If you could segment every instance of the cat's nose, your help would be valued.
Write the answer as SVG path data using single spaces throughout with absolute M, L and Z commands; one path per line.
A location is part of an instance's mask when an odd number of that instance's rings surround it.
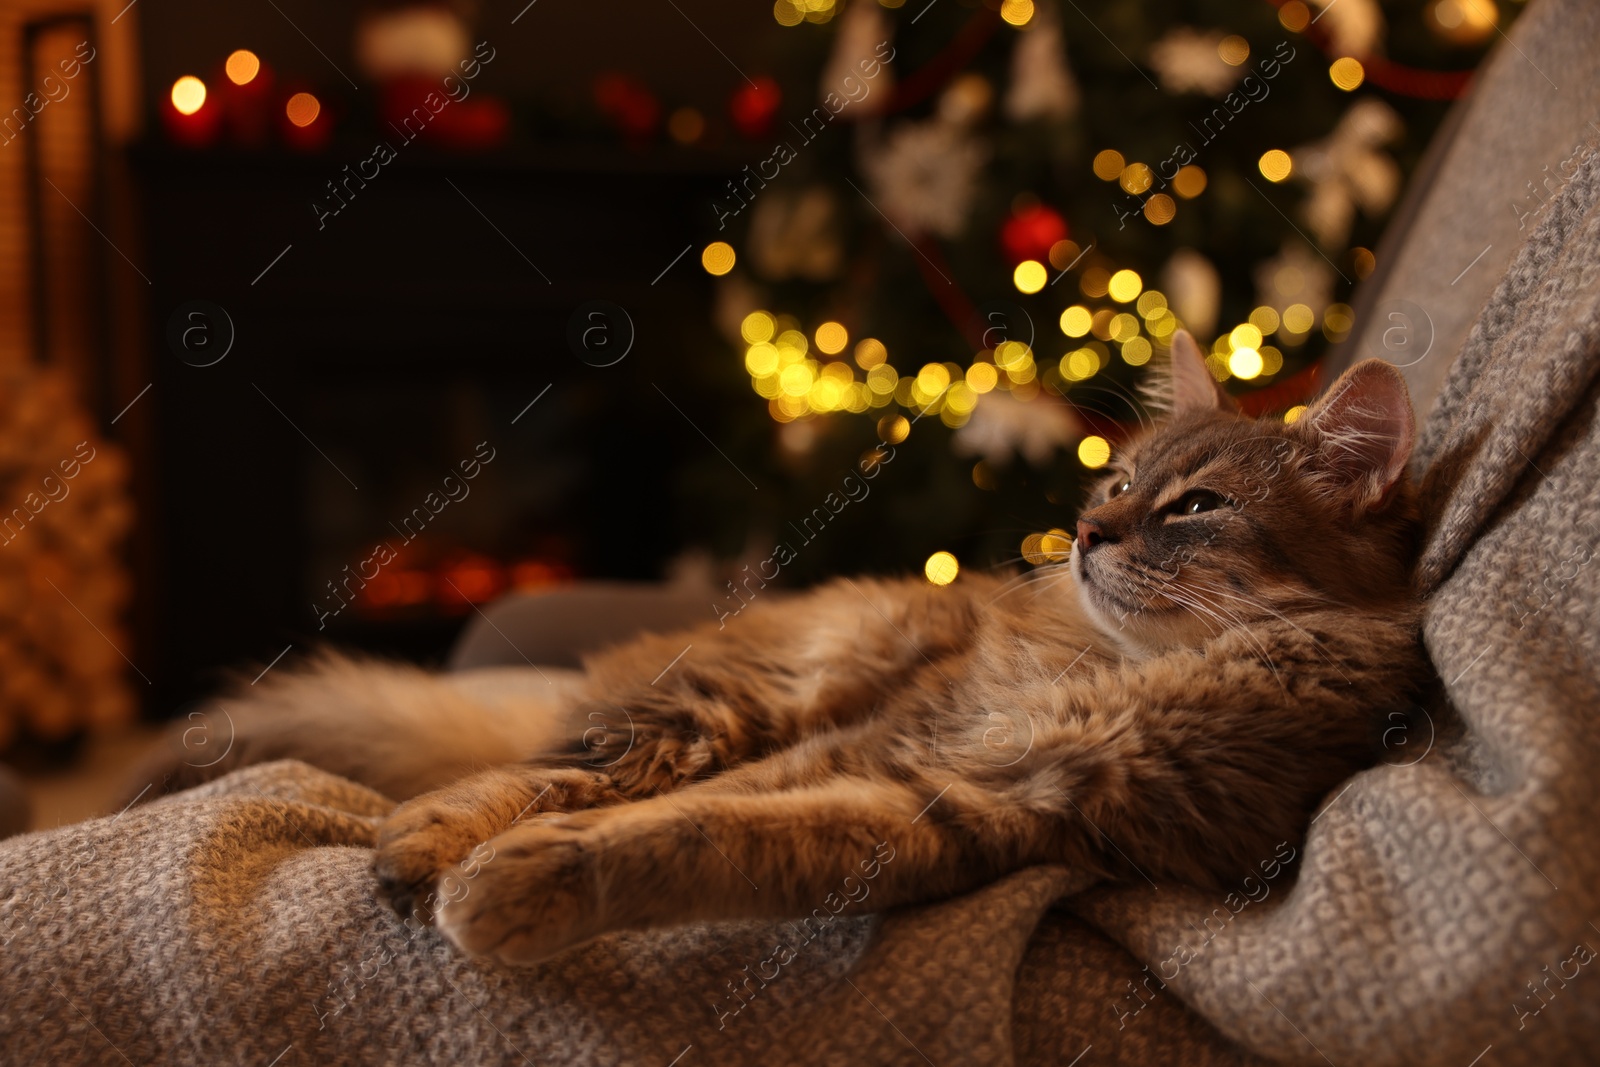
M 1097 521 L 1086 518 L 1080 518 L 1077 523 L 1077 543 L 1079 547 L 1080 554 L 1085 554 L 1095 546 L 1113 539 L 1107 537 L 1103 529 Z

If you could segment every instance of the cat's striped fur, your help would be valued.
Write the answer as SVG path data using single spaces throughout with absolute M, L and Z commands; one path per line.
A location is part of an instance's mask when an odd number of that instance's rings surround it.
M 1418 518 L 1404 471 L 1412 440 L 1412 412 L 1397 374 L 1376 360 L 1357 366 L 1295 424 L 1241 417 L 1215 387 L 1186 334 L 1174 348 L 1170 421 L 1119 450 L 1106 485 L 1080 522 L 1071 561 L 1020 579 L 966 575 L 947 588 L 916 581 L 839 580 L 798 598 L 755 604 L 726 626 L 645 638 L 595 656 L 543 719 L 543 734 L 473 733 L 458 715 L 455 741 L 420 784 L 451 778 L 479 758 L 508 761 L 400 804 L 381 831 L 375 863 L 379 887 L 401 913 L 433 920 L 460 948 L 517 962 L 533 962 L 609 931 L 730 917 L 799 917 L 813 912 L 877 854 L 872 892 L 857 906 L 875 909 L 959 893 L 1029 864 L 1062 863 L 1097 876 L 1212 884 L 1232 881 L 1301 833 L 1317 800 L 1371 757 L 1375 723 L 1406 702 L 1426 674 L 1409 580 Z M 331 661 L 317 671 L 274 682 L 262 700 L 290 707 L 342 690 L 354 704 L 374 705 L 373 685 L 387 686 L 385 701 L 463 703 L 422 674 Z M 405 773 L 322 746 L 303 728 L 246 725 L 244 759 L 296 755 L 409 794 Z M 346 734 L 387 715 L 388 749 L 418 734 L 395 733 L 393 711 L 341 716 Z

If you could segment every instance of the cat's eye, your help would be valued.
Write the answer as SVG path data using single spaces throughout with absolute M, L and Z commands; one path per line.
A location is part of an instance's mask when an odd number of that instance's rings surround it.
M 1205 490 L 1196 490 L 1186 494 L 1177 501 L 1172 510 L 1175 514 L 1183 516 L 1200 514 L 1216 510 L 1227 505 L 1226 499 L 1216 493 Z
M 1131 489 L 1131 480 L 1123 478 L 1113 483 L 1107 492 L 1108 498 L 1113 498 Z

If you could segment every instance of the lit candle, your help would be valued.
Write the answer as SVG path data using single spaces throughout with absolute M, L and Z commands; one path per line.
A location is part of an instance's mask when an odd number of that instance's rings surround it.
M 169 138 L 174 142 L 189 147 L 206 147 L 215 141 L 220 125 L 222 109 L 218 103 L 211 99 L 204 82 L 194 75 L 185 75 L 176 80 L 161 108 L 163 125 Z
M 254 53 L 244 48 L 230 53 L 223 66 L 222 76 L 217 79 L 225 120 L 231 139 L 239 145 L 254 148 L 264 147 L 270 139 L 274 118 L 273 71 Z
M 285 141 L 290 147 L 304 151 L 316 151 L 326 146 L 332 135 L 332 119 L 322 101 L 310 91 L 296 91 L 291 94 L 284 103 L 281 113 L 283 117 L 281 128 Z

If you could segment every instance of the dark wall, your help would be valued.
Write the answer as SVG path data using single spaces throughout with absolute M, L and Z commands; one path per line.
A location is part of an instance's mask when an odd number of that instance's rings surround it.
M 496 459 L 427 530 L 430 542 L 501 559 L 546 558 L 578 577 L 653 578 L 682 543 L 676 480 L 687 449 L 704 443 L 683 425 L 685 414 L 711 426 L 719 388 L 746 388 L 710 323 L 711 287 L 696 254 L 711 233 L 713 193 L 737 167 L 737 151 L 628 144 L 598 123 L 588 97 L 596 74 L 620 67 L 651 85 L 665 103 L 719 112 L 741 76 L 673 6 L 541 0 L 510 25 L 521 4 L 485 4 L 475 33 L 498 51 L 473 89 L 505 98 L 516 116 L 510 142 L 492 151 L 462 152 L 412 143 L 327 219 L 312 208 L 346 167 L 367 156 L 377 132 L 375 86 L 351 90 L 331 64 L 361 81 L 350 55 L 355 6 L 291 2 L 239 5 L 147 0 L 141 6 L 146 95 L 154 108 L 180 73 L 211 74 L 231 48 L 251 47 L 286 79 L 315 86 L 342 115 L 334 141 L 317 151 L 173 148 L 155 131 L 130 159 L 148 252 L 151 390 L 138 417 L 153 420 L 155 490 L 139 507 L 158 550 L 139 587 L 156 607 L 153 631 L 141 636 L 154 713 L 165 714 L 214 685 L 223 668 L 265 664 L 291 643 L 297 656 L 324 641 L 427 660 L 440 658 L 471 609 L 416 610 L 388 619 L 334 607 L 329 588 L 382 542 L 401 543 L 395 526 L 485 441 Z M 578 308 L 597 299 L 625 309 L 637 338 L 625 361 L 608 368 L 578 358 L 568 333 Z M 776 30 L 767 7 L 684 1 L 678 5 L 732 55 L 756 55 Z M 170 327 L 196 300 L 223 309 L 234 339 L 226 359 L 200 368 L 174 351 Z

